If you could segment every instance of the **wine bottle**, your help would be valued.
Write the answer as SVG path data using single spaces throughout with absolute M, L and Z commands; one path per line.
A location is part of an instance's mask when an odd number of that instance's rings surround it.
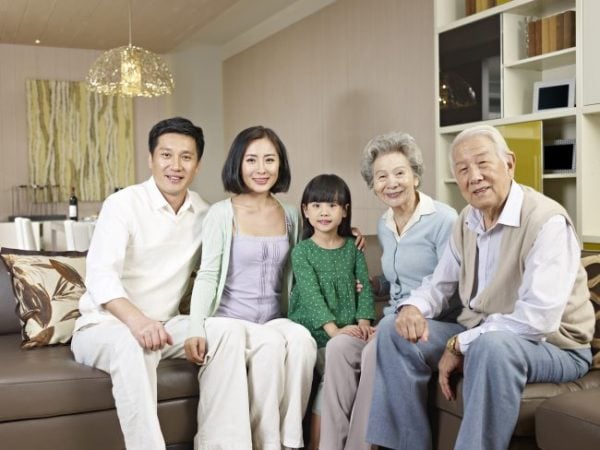
M 71 187 L 71 194 L 69 200 L 68 219 L 71 220 L 77 221 L 78 219 L 78 199 L 75 193 L 75 187 Z

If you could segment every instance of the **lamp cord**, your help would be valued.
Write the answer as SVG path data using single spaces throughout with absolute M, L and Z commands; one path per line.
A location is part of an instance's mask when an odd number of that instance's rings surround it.
M 129 21 L 129 45 L 131 48 L 132 42 L 132 0 L 130 0 L 128 1 Z

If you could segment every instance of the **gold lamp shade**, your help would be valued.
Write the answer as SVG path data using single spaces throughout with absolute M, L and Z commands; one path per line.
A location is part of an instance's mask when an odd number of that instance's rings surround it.
M 171 93 L 174 87 L 173 77 L 163 59 L 159 56 L 142 48 L 130 44 L 116 48 L 104 52 L 94 63 L 90 69 L 86 79 L 89 89 L 100 94 L 108 95 L 153 97 Z

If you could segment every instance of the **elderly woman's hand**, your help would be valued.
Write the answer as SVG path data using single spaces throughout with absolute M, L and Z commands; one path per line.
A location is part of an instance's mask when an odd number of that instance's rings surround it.
M 364 251 L 366 247 L 366 239 L 359 229 L 355 227 L 352 227 L 352 233 L 354 237 L 355 235 L 355 244 L 356 246 L 360 251 Z
M 415 343 L 421 340 L 426 342 L 428 339 L 428 323 L 419 309 L 412 305 L 407 305 L 401 307 L 397 314 L 395 324 L 397 333 L 409 341 Z

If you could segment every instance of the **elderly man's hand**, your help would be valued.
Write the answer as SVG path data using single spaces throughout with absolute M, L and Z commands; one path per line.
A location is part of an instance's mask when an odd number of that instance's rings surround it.
M 455 399 L 455 393 L 450 384 L 450 376 L 455 372 L 462 372 L 463 360 L 463 355 L 455 355 L 446 350 L 445 350 L 438 364 L 438 374 L 439 372 L 438 380 L 444 397 L 449 401 Z
M 417 307 L 410 305 L 406 305 L 401 308 L 397 314 L 395 324 L 398 334 L 407 340 L 414 343 L 420 340 L 424 341 L 428 341 L 428 324 L 422 313 Z

